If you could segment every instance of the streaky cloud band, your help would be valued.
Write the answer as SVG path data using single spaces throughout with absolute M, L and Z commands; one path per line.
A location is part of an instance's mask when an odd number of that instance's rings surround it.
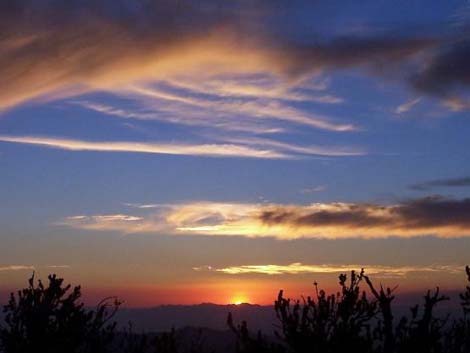
M 438 272 L 455 273 L 460 273 L 465 266 L 463 265 L 436 265 L 434 264 L 426 266 L 395 266 L 364 264 L 304 264 L 297 262 L 284 265 L 275 264 L 257 265 L 245 265 L 216 268 L 209 266 L 194 267 L 193 271 L 209 271 L 232 275 L 260 274 L 261 275 L 284 275 L 315 274 L 344 273 L 353 270 L 358 270 L 365 269 L 367 273 L 384 277 L 403 277 L 413 272 L 422 273 L 434 273 Z
M 8 136 L 0 136 L 0 141 L 14 143 L 35 145 L 59 149 L 75 151 L 117 152 L 180 155 L 184 155 L 214 157 L 237 157 L 250 158 L 273 159 L 286 159 L 294 157 L 275 151 L 251 148 L 246 146 L 230 144 L 174 144 L 154 143 L 132 142 L 95 142 L 71 139 L 48 138 L 42 137 L 20 136 L 16 137 Z
M 0 141 L 12 143 L 33 145 L 52 148 L 74 151 L 120 152 L 156 154 L 181 155 L 213 157 L 247 158 L 270 159 L 293 159 L 300 158 L 307 155 L 326 156 L 354 156 L 366 154 L 362 151 L 357 151 L 351 148 L 341 150 L 324 148 L 304 147 L 285 143 L 281 143 L 266 139 L 256 140 L 240 140 L 240 143 L 222 143 L 216 144 L 212 143 L 198 144 L 157 143 L 141 142 L 119 141 L 88 141 L 75 139 L 29 136 L 12 136 L 0 135 Z

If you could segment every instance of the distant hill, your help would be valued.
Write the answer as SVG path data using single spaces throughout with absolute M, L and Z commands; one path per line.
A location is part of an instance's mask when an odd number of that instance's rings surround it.
M 147 308 L 120 308 L 115 317 L 119 327 L 124 328 L 131 322 L 135 332 L 157 332 L 168 331 L 174 328 L 178 330 L 190 327 L 219 331 L 228 331 L 226 322 L 228 314 L 231 311 L 235 323 L 239 323 L 244 320 L 248 322 L 249 331 L 256 331 L 261 330 L 265 335 L 272 336 L 278 322 L 272 305 L 266 306 L 250 304 L 233 305 L 220 305 L 208 303 L 193 305 L 164 305 Z M 405 295 L 397 298 L 395 306 L 395 319 L 398 320 L 402 315 L 409 316 L 411 306 L 416 303 L 423 304 L 422 296 L 417 294 Z M 457 292 L 447 292 L 453 300 L 441 303 L 437 308 L 435 314 L 444 318 L 448 314 L 459 317 L 461 313 Z M 0 309 L 0 324 L 3 320 L 3 313 Z
M 229 312 L 231 312 L 236 323 L 245 320 L 249 322 L 250 329 L 255 330 L 261 330 L 267 334 L 272 334 L 276 321 L 277 321 L 273 306 L 265 306 L 248 304 L 232 305 L 220 305 L 208 303 L 196 305 L 164 305 L 151 308 L 121 308 L 116 315 L 116 320 L 120 326 L 124 326 L 132 321 L 135 331 L 157 332 L 170 330 L 172 328 L 178 329 L 188 327 L 201 327 L 214 330 L 227 330 L 226 320 Z

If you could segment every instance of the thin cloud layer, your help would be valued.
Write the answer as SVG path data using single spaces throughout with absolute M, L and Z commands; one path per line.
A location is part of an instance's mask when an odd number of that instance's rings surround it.
M 346 273 L 354 269 L 357 270 L 365 269 L 368 274 L 380 277 L 404 277 L 411 273 L 433 273 L 437 272 L 452 273 L 460 273 L 465 266 L 449 265 L 410 266 L 395 266 L 373 265 L 343 264 L 345 265 L 324 264 L 314 265 L 298 263 L 293 263 L 285 265 L 268 264 L 266 265 L 250 265 L 232 266 L 219 268 L 215 268 L 210 266 L 196 267 L 192 270 L 199 271 L 209 271 L 218 272 L 231 275 L 257 274 L 266 275 L 284 275 L 313 274 Z
M 33 270 L 34 272 L 35 268 L 36 267 L 29 265 L 3 265 L 5 266 L 0 266 L 0 272 L 13 271 L 14 271 Z
M 304 146 L 283 142 L 276 140 L 264 138 L 250 137 L 223 137 L 222 140 L 229 143 L 242 144 L 267 148 L 271 148 L 277 150 L 284 151 L 288 153 L 303 155 L 313 155 L 330 157 L 349 156 L 359 156 L 368 154 L 365 150 L 357 148 L 351 147 L 317 146 L 314 145 Z
M 427 191 L 431 190 L 435 188 L 446 187 L 470 187 L 470 177 L 462 177 L 460 178 L 438 179 L 414 184 L 409 187 L 410 189 L 418 191 Z
M 402 114 L 407 112 L 410 110 L 417 104 L 421 101 L 421 97 L 418 97 L 418 98 L 408 101 L 398 106 L 395 111 L 396 114 Z
M 94 215 L 90 216 L 84 215 L 72 216 L 68 217 L 61 221 L 55 224 L 59 225 L 88 230 L 99 231 L 115 231 L 135 233 L 141 232 L 152 231 L 154 232 L 159 230 L 160 228 L 157 222 L 149 222 L 149 220 L 137 216 L 122 214 L 107 214 L 103 215 Z
M 360 238 L 413 237 L 429 235 L 440 237 L 463 237 L 470 236 L 470 199 L 450 199 L 434 196 L 420 199 L 416 199 L 393 205 L 338 203 L 318 203 L 305 206 L 295 205 L 223 203 L 198 202 L 185 204 L 163 205 L 157 208 L 155 212 L 149 213 L 129 222 L 116 221 L 110 218 L 102 219 L 103 216 L 91 216 L 69 217 L 63 224 L 76 228 L 91 229 L 117 230 L 126 233 L 142 232 L 157 233 L 163 231 L 167 234 L 193 234 L 217 236 L 272 237 L 285 240 L 301 238 L 322 238 L 327 239 Z
M 0 136 L 0 141 L 15 143 L 36 145 L 53 148 L 75 151 L 119 152 L 140 153 L 158 154 L 181 155 L 216 157 L 236 157 L 253 158 L 278 159 L 289 158 L 289 156 L 284 154 L 268 150 L 254 149 L 245 146 L 224 144 L 203 144 L 199 145 L 181 144 L 165 144 L 134 142 L 95 142 L 78 140 L 35 137 L 22 137 Z
M 37 268 L 37 266 L 29 265 L 0 265 L 0 272 L 17 271 L 35 271 Z M 67 269 L 71 267 L 68 265 L 47 265 L 45 266 L 38 266 L 43 268 L 52 269 Z
M 0 136 L 0 141 L 12 143 L 35 145 L 39 146 L 74 151 L 119 152 L 197 156 L 212 157 L 226 157 L 270 159 L 288 159 L 299 158 L 304 155 L 333 156 L 342 156 L 361 155 L 366 154 L 361 151 L 342 149 L 343 150 L 317 147 L 305 147 L 267 140 L 263 140 L 251 143 L 248 141 L 238 143 L 204 144 L 151 143 L 139 142 L 128 142 L 122 141 L 118 142 L 104 141 L 95 142 L 71 139 L 25 136 Z

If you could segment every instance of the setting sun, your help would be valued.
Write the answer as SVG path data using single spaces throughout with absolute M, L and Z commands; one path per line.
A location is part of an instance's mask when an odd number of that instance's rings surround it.
M 233 297 L 230 301 L 230 303 L 236 305 L 240 305 L 244 303 L 248 303 L 248 299 L 244 296 L 240 295 Z

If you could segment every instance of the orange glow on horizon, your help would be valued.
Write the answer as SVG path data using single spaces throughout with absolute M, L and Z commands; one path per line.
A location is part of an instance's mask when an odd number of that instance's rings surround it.
M 219 305 L 239 305 L 245 303 L 257 305 L 272 305 L 280 290 L 283 289 L 285 297 L 296 299 L 316 294 L 313 284 L 314 280 L 319 283 L 319 287 L 329 293 L 336 293 L 338 289 L 338 280 L 336 274 L 331 274 L 265 276 L 257 275 L 253 277 L 243 276 L 219 275 L 212 279 L 210 274 L 205 278 L 189 279 L 176 283 L 154 284 L 134 283 L 126 286 L 116 285 L 70 277 L 69 283 L 82 285 L 84 300 L 87 305 L 94 305 L 102 299 L 109 296 L 115 296 L 124 301 L 123 307 L 151 307 L 161 305 L 197 305 L 203 303 L 211 303 Z M 392 288 L 398 284 L 401 284 L 396 294 L 400 297 L 413 292 L 419 293 L 440 283 L 443 292 L 462 288 L 465 284 L 465 277 L 458 274 L 446 277 L 438 273 L 416 274 L 412 273 L 402 277 L 382 277 L 370 276 L 374 283 L 381 284 Z M 7 299 L 7 295 L 12 290 L 23 287 L 24 283 L 19 283 L 13 288 L 0 288 L 0 302 Z
M 245 295 L 243 295 L 239 294 L 241 295 L 236 295 L 230 300 L 230 304 L 239 305 L 246 303 L 249 303 L 249 301 Z

